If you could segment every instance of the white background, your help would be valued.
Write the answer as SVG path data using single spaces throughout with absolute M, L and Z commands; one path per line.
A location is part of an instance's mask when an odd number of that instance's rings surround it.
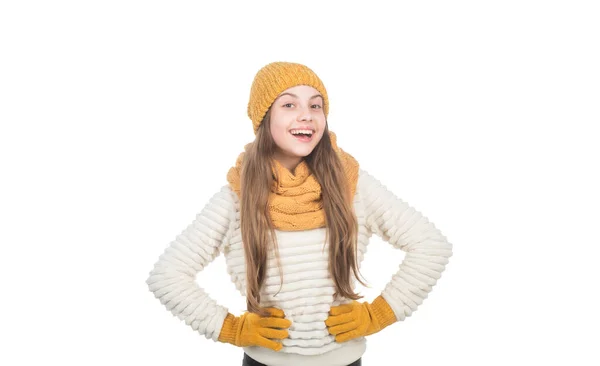
M 272 61 L 303 62 L 322 78 L 330 97 L 329 128 L 338 134 L 338 144 L 398 196 L 428 217 L 454 245 L 454 256 L 428 298 L 411 317 L 369 337 L 363 365 L 521 365 L 544 364 L 598 365 L 598 299 L 599 219 L 600 27 L 597 1 L 477 1 L 369 2 L 263 1 L 243 2 L 71 1 L 4 1 L 0 7 L 0 210 L 1 220 L 0 365 L 241 365 L 242 349 L 207 340 L 168 312 L 148 289 L 145 281 L 158 257 L 226 181 L 225 175 L 254 133 L 245 111 L 251 83 L 257 69 Z M 374 236 L 362 272 L 374 287 L 362 293 L 373 300 L 396 270 L 404 254 Z M 246 303 L 227 277 L 223 255 L 199 274 L 197 281 L 222 304 L 238 315 Z

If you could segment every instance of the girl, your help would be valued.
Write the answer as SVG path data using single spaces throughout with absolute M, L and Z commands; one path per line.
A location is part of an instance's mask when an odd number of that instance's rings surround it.
M 215 193 L 195 219 L 170 245 L 159 258 L 146 282 L 151 292 L 174 314 L 208 339 L 244 347 L 243 365 L 325 366 L 361 365 L 361 358 L 366 349 L 366 337 L 410 316 L 424 300 L 441 275 L 452 253 L 452 245 L 428 219 L 389 191 L 381 182 L 362 169 L 352 156 L 337 146 L 336 134 L 329 130 L 327 119 L 329 106 L 327 92 L 320 78 L 305 65 L 287 62 L 273 62 L 259 69 L 252 84 L 247 111 L 253 125 L 255 140 L 246 146 L 226 175 L 228 183 Z M 398 270 L 378 297 L 371 302 L 359 302 L 360 297 L 354 290 L 356 280 L 367 286 L 357 275 L 372 233 L 407 253 Z M 247 300 L 247 311 L 239 316 L 229 313 L 228 309 L 211 298 L 195 281 L 195 275 L 220 254 L 224 253 L 229 274 L 236 287 Z

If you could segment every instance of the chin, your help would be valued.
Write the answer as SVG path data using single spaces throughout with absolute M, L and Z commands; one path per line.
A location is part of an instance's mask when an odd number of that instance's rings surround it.
M 291 151 L 292 154 L 298 157 L 305 157 L 311 154 L 314 149 L 315 148 L 309 148 L 311 149 L 306 148 L 308 149 L 300 149 L 293 151 Z

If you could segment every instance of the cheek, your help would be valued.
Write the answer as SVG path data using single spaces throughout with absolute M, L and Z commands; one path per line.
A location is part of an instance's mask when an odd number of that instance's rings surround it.
M 319 143 L 323 137 L 324 136 L 324 132 L 323 134 L 322 130 L 317 138 L 316 143 Z
M 281 126 L 274 125 L 272 126 L 271 127 L 271 133 L 274 140 L 278 143 L 285 141 L 287 132 L 286 128 Z

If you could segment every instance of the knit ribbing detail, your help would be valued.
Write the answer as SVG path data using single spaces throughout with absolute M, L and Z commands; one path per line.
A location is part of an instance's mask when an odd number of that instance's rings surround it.
M 149 288 L 160 301 L 169 311 L 208 339 L 217 340 L 224 320 L 228 313 L 228 309 L 216 303 L 195 281 L 196 275 L 218 256 L 230 227 L 233 211 L 231 190 L 224 186 L 220 191 L 213 195 L 191 224 L 174 239 L 159 258 L 146 281 Z
M 230 313 L 228 313 L 223 323 L 221 331 L 218 340 L 221 342 L 230 343 L 235 345 L 238 335 L 238 331 L 240 319 L 241 318 L 237 317 Z
M 228 318 L 227 308 L 219 305 L 194 282 L 195 275 L 221 252 L 225 254 L 227 272 L 242 297 L 246 294 L 244 251 L 241 239 L 239 201 L 229 185 L 225 185 L 209 202 L 188 228 L 176 238 L 160 257 L 147 281 L 149 288 L 171 312 L 207 338 L 217 341 L 221 332 L 224 339 L 232 339 L 233 314 Z M 328 272 L 328 246 L 325 242 L 325 227 L 302 231 L 276 231 L 280 251 L 284 283 L 280 292 L 279 272 L 273 253 L 269 253 L 265 284 L 261 291 L 261 305 L 281 308 L 292 323 L 280 353 L 254 346 L 246 350 L 264 361 L 299 362 L 306 365 L 304 355 L 312 360 L 323 359 L 328 354 L 358 355 L 363 349 L 364 341 L 360 339 L 338 344 L 327 330 L 324 322 L 331 307 L 349 302 L 333 300 L 334 284 Z M 360 266 L 366 252 L 370 236 L 375 233 L 394 247 L 406 252 L 405 258 L 381 294 L 397 319 L 402 320 L 416 310 L 440 277 L 452 253 L 452 246 L 432 223 L 385 188 L 377 179 L 360 168 L 354 205 L 359 226 L 357 260 Z M 377 319 L 391 319 L 378 310 L 373 310 Z M 375 309 L 386 309 L 378 304 Z
M 334 299 L 335 285 L 328 271 L 329 259 L 329 244 L 325 242 L 326 228 L 316 228 L 299 232 L 276 230 L 276 234 L 283 273 L 283 286 L 281 286 L 278 268 L 274 252 L 270 251 L 267 257 L 267 266 L 265 282 L 261 290 L 261 306 L 266 307 L 274 306 L 283 310 L 286 318 L 292 322 L 288 332 L 288 338 L 282 340 L 283 348 L 278 353 L 283 354 L 287 353 L 308 356 L 320 355 L 342 347 L 360 347 L 360 343 L 344 344 L 335 342 L 334 336 L 330 335 L 324 322 L 331 307 L 341 303 L 340 299 Z M 239 200 L 235 194 L 236 224 L 231 236 L 230 244 L 226 250 L 226 262 L 228 271 L 239 292 L 245 295 L 246 289 L 245 259 L 239 223 Z M 356 213 L 359 226 L 359 240 L 357 257 L 358 263 L 362 262 L 366 250 L 367 232 L 362 211 L 358 209 Z M 354 196 L 354 207 L 362 207 L 358 202 L 361 198 Z
M 389 305 L 385 299 L 380 295 L 372 302 L 370 306 L 377 321 L 381 329 L 382 329 L 392 324 L 397 320 L 392 308 Z
M 378 180 L 362 169 L 358 182 L 363 199 L 367 226 L 370 232 L 376 234 L 395 248 L 402 250 L 406 253 L 403 261 L 381 294 L 393 310 L 398 320 L 403 320 L 412 314 L 423 301 L 441 276 L 452 254 L 452 245 L 428 218 L 399 198 Z

